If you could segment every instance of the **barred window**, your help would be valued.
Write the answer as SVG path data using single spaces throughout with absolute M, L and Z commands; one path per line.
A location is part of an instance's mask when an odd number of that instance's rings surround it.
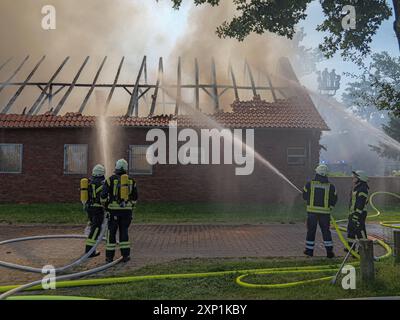
M 302 147 L 291 147 L 287 148 L 287 163 L 290 165 L 305 165 L 306 161 L 306 148 Z
M 22 152 L 23 148 L 22 144 L 0 144 L 0 173 L 22 173 Z
M 146 156 L 146 153 L 149 146 L 145 145 L 130 145 L 129 148 L 129 173 L 131 174 L 142 175 L 151 175 L 152 173 L 152 165 L 148 163 Z
M 85 144 L 65 144 L 64 147 L 64 174 L 87 174 L 88 150 L 88 146 Z

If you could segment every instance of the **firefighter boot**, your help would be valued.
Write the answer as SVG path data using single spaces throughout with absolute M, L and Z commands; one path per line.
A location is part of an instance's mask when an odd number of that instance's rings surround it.
M 309 249 L 305 249 L 303 253 L 307 256 L 309 257 L 313 257 L 313 250 Z
M 333 251 L 333 248 L 329 249 L 327 249 L 327 258 L 331 259 L 335 257 L 335 255 Z

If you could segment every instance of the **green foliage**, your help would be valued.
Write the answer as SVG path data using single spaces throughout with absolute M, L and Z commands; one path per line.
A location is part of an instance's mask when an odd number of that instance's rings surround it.
M 400 57 L 392 57 L 386 52 L 372 54 L 372 62 L 368 68 L 365 68 L 360 80 L 349 83 L 343 95 L 343 99 L 347 106 L 351 107 L 359 115 L 368 120 L 372 118 L 384 114 L 377 111 L 388 111 L 396 117 L 400 117 Z M 351 76 L 357 77 L 355 74 Z
M 286 204 L 235 204 L 213 203 L 138 203 L 134 216 L 134 223 L 285 223 L 304 222 L 306 215 L 304 206 L 302 203 L 291 206 Z M 33 204 L 29 205 L 15 204 L 0 204 L 0 223 L 31 223 L 54 224 L 85 224 L 87 221 L 87 217 L 80 204 Z M 347 214 L 347 209 L 338 207 L 333 211 L 336 218 L 344 218 Z
M 361 65 L 363 57 L 370 53 L 370 44 L 373 38 L 383 21 L 387 19 L 391 16 L 391 12 L 390 8 L 385 0 L 365 0 L 361 1 L 355 0 L 320 0 L 325 18 L 325 21 L 317 27 L 317 31 L 328 32 L 328 35 L 324 37 L 324 43 L 320 45 L 320 49 L 325 53 L 326 57 L 332 57 L 337 51 L 341 50 L 343 57 L 356 62 Z M 342 26 L 342 10 L 345 5 L 353 5 L 356 10 L 356 30 L 345 30 Z
M 326 34 L 324 41 L 320 46 L 321 51 L 329 58 L 340 51 L 343 57 L 362 64 L 362 58 L 370 53 L 370 44 L 374 35 L 384 20 L 388 19 L 392 13 L 386 0 L 319 0 L 326 20 L 315 29 Z M 217 36 L 235 38 L 241 41 L 251 33 L 261 34 L 269 32 L 292 39 L 295 33 L 295 27 L 301 20 L 305 20 L 307 16 L 306 12 L 307 6 L 314 0 L 286 0 L 274 1 L 252 0 L 233 0 L 237 14 L 229 21 L 224 21 L 216 30 Z M 347 5 L 353 5 L 356 9 L 356 30 L 346 30 L 342 27 L 343 9 Z M 194 0 L 195 5 L 209 4 L 215 6 L 220 5 L 220 0 Z M 183 0 L 171 0 L 175 9 L 179 9 Z
M 342 97 L 344 102 L 353 112 L 377 126 L 381 125 L 386 134 L 395 140 L 400 142 L 400 57 L 392 57 L 386 52 L 372 54 L 372 62 L 368 68 L 364 68 L 364 72 L 361 76 L 359 80 L 349 83 Z M 380 156 L 391 159 L 400 160 L 400 155 L 399 151 L 382 142 L 377 146 L 371 146 L 372 150 L 376 151 Z M 387 123 L 383 125 L 382 116 L 385 116 L 385 120 L 388 119 Z M 355 74 L 350 76 L 357 77 Z
M 360 76 L 352 76 L 358 80 L 348 83 L 347 87 L 342 95 L 342 100 L 346 107 L 348 107 L 355 114 L 361 118 L 367 121 L 373 125 L 379 127 L 386 119 L 387 113 L 386 111 L 378 110 L 376 105 L 371 98 L 375 99 L 378 94 L 378 90 L 376 86 L 374 86 L 372 81 L 367 74 L 364 73 Z

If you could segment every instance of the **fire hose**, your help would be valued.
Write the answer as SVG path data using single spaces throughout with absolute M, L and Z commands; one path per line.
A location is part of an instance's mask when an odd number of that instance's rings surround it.
M 297 267 L 266 268 L 260 269 L 239 270 L 219 271 L 215 272 L 195 273 L 131 276 L 125 277 L 98 278 L 94 279 L 66 280 L 87 275 L 104 270 L 106 266 L 110 267 L 120 262 L 116 259 L 111 266 L 107 265 L 75 274 L 57 277 L 57 280 L 65 280 L 57 282 L 57 288 L 69 288 L 85 286 L 105 285 L 127 283 L 150 280 L 181 279 L 189 279 L 198 278 L 217 277 L 229 275 L 237 275 L 235 280 L 238 285 L 249 288 L 268 288 L 272 289 L 285 288 L 312 283 L 332 280 L 334 276 L 328 276 L 285 283 L 271 284 L 255 284 L 247 282 L 244 279 L 249 276 L 254 275 L 303 274 L 314 274 L 331 272 L 334 273 L 339 270 L 340 265 L 321 265 Z M 5 298 L 11 295 L 24 290 L 43 290 L 39 280 L 23 286 L 12 285 L 0 287 L 0 292 L 5 292 L 0 298 Z M 342 232 L 347 230 L 337 224 L 347 220 L 336 220 L 332 217 L 331 222 L 338 235 L 340 240 L 355 258 L 359 260 L 359 254 L 349 246 Z M 61 299 L 63 300 L 88 299 L 92 298 L 80 297 L 56 296 L 18 296 L 11 298 L 15 300 L 20 298 L 21 300 L 34 299 L 54 300 Z M 377 195 L 390 195 L 400 200 L 400 195 L 389 192 L 374 192 L 370 198 L 370 204 L 372 208 L 376 213 L 367 217 L 372 218 L 381 215 L 380 211 L 375 205 L 373 201 Z M 392 253 L 391 247 L 386 243 L 379 239 L 375 239 L 378 245 L 384 248 L 386 252 L 382 256 L 374 258 L 378 261 L 390 257 Z M 399 221 L 383 221 L 379 223 L 384 227 L 395 228 L 400 228 L 396 224 L 400 223 Z M 356 261 L 351 264 L 355 267 L 359 266 L 359 261 Z M 2 263 L 2 266 L 9 267 L 9 264 Z M 14 241 L 10 239 L 9 243 Z M 100 241 L 98 240 L 97 246 Z

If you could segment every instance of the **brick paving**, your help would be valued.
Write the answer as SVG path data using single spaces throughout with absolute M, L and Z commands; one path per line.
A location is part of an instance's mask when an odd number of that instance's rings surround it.
M 132 242 L 132 261 L 127 264 L 117 266 L 112 272 L 125 271 L 151 264 L 185 258 L 219 258 L 252 257 L 297 257 L 302 256 L 306 229 L 304 224 L 233 225 L 184 224 L 176 225 L 172 224 L 158 225 L 146 224 L 148 225 L 132 225 L 130 231 Z M 67 240 L 40 240 L 0 246 L 0 260 L 39 267 L 48 264 L 59 266 L 65 265 L 81 255 L 84 245 L 82 240 L 71 239 Z M 62 234 L 82 234 L 84 227 L 80 226 L 16 226 L 0 225 L 0 240 L 33 235 Z M 23 283 L 30 280 L 38 279 L 40 275 L 8 270 L 0 268 L 0 284 Z M 94 267 L 104 263 L 104 253 L 98 258 L 93 259 L 84 265 L 85 269 Z M 316 256 L 324 256 L 325 252 L 319 231 L 317 237 Z M 336 255 L 342 255 L 343 248 L 337 236 L 333 233 Z M 99 248 L 102 253 L 104 249 L 103 245 Z

